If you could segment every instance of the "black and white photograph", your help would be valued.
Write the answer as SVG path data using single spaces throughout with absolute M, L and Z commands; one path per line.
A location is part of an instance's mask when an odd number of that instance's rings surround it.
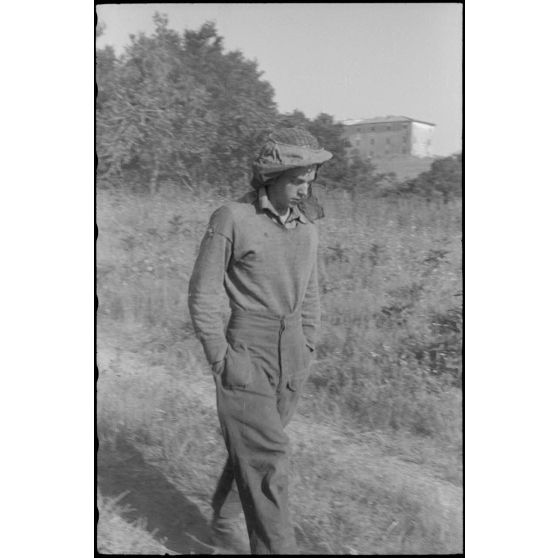
M 250 554 L 513 557 L 543 557 L 556 555 L 556 340 L 558 305 L 556 245 L 556 11 L 551 1 L 465 0 L 458 2 L 282 3 L 144 3 L 59 0 L 52 2 L 7 2 L 2 9 L 2 103 L 2 380 L 0 414 L 2 449 L 2 556 L 68 557 Z
M 97 3 L 95 7 L 95 312 L 96 552 L 105 555 L 269 554 L 362 555 L 460 554 L 464 552 L 463 193 L 464 5 L 458 2 L 436 3 Z

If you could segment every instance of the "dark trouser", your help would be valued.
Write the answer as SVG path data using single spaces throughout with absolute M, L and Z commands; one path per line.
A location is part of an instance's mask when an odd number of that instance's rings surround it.
M 216 377 L 217 407 L 220 422 L 229 456 L 217 485 L 213 500 L 213 507 L 216 518 L 234 518 L 244 510 L 252 554 L 293 554 L 297 552 L 293 528 L 288 509 L 288 475 L 289 459 L 288 438 L 283 429 L 294 413 L 301 389 L 307 375 L 310 359 L 310 352 L 305 343 L 299 315 L 282 319 L 242 314 L 231 317 L 227 334 L 229 345 L 223 372 Z

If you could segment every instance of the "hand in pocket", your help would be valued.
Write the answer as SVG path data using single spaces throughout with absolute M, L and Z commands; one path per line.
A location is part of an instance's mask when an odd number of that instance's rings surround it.
M 212 371 L 215 376 L 217 376 L 221 375 L 224 370 L 226 361 L 226 359 L 222 359 L 222 360 L 216 362 L 211 365 Z
M 226 363 L 224 367 L 223 382 L 223 386 L 230 388 L 244 388 L 252 382 L 252 365 L 247 347 L 243 342 L 235 345 L 229 345 L 229 349 L 226 356 Z

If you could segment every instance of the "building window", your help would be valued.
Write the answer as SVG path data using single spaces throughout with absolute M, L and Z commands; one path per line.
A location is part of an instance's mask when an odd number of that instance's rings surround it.
M 370 138 L 370 143 L 372 146 L 375 142 L 375 139 L 374 138 Z
M 391 126 L 389 125 L 386 126 L 386 131 L 390 131 L 391 130 Z
M 386 138 L 386 143 L 389 144 L 391 143 L 391 139 L 390 138 Z

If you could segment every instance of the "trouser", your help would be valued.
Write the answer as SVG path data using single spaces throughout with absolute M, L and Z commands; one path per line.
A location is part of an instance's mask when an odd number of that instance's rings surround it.
M 288 477 L 289 457 L 288 438 L 283 428 L 292 417 L 309 368 L 310 356 L 303 334 L 299 315 L 277 318 L 257 315 L 233 314 L 227 332 L 228 347 L 223 371 L 215 377 L 218 414 L 228 454 L 228 458 L 217 485 L 212 502 L 215 516 L 221 518 L 234 518 L 244 511 L 252 554 L 297 554 L 294 532 L 288 509 Z

